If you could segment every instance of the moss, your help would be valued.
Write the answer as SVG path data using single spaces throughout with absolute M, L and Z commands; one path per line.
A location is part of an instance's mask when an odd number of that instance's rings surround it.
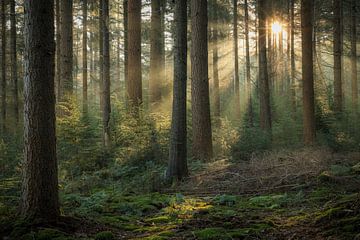
M 199 230 L 196 230 L 194 233 L 197 238 L 201 240 L 202 239 L 210 240 L 213 239 L 225 239 L 223 240 L 232 239 L 243 238 L 249 236 L 257 236 L 261 234 L 263 232 L 273 227 L 271 227 L 271 226 L 266 223 L 259 223 L 251 225 L 249 227 L 236 229 L 226 229 L 217 227 L 213 228 L 207 228 Z
M 225 229 L 221 228 L 204 228 L 206 229 L 196 230 L 194 233 L 197 238 L 201 240 L 206 239 L 206 240 L 219 239 L 231 239 L 230 236 L 227 236 L 226 233 Z
M 285 194 L 283 195 L 271 195 L 257 196 L 249 199 L 249 201 L 253 206 L 262 208 L 263 207 L 271 209 L 280 208 L 287 200 L 288 196 Z
M 171 221 L 172 220 L 171 216 L 167 215 L 162 215 L 158 216 L 152 217 L 145 219 L 145 222 L 150 223 L 166 223 Z
M 335 176 L 343 176 L 348 175 L 350 174 L 352 169 L 351 168 L 351 167 L 340 165 L 332 165 L 330 168 L 331 173 Z
M 37 232 L 35 239 L 38 240 L 68 240 L 73 239 L 67 236 L 66 235 L 66 234 L 58 230 L 54 229 L 46 228 L 47 229 L 42 229 Z
M 113 233 L 110 231 L 102 231 L 104 232 L 100 232 L 95 235 L 95 240 L 113 240 L 115 239 Z

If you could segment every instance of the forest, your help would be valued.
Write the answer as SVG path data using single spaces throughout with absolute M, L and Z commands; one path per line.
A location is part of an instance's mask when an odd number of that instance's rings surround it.
M 357 0 L 68 0 L 0 0 L 0 240 L 93 240 L 140 239 L 155 240 L 178 239 L 221 240 L 244 239 L 275 239 L 360 240 L 360 153 L 359 54 L 360 4 Z

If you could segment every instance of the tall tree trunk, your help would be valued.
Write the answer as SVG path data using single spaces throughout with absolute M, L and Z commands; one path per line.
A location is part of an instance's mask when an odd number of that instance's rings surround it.
M 315 139 L 315 118 L 314 95 L 313 65 L 313 48 L 312 44 L 313 18 L 313 0 L 301 0 L 301 19 L 302 41 L 302 64 L 303 86 L 303 126 L 304 142 L 306 145 L 310 145 L 314 143 Z
M 124 35 L 124 75 L 125 93 L 125 101 L 127 101 L 129 97 L 127 93 L 128 93 L 128 0 L 123 0 L 123 7 L 124 15 L 123 13 Z
M 342 94 L 343 96 L 342 83 L 342 5 L 341 0 L 333 0 L 334 18 L 334 43 L 333 47 L 334 55 L 334 110 L 338 113 L 342 112 L 343 106 L 343 99 Z
M 103 50 L 104 43 L 104 39 L 103 32 L 104 34 L 103 28 L 104 30 L 103 19 L 103 1 L 105 0 L 100 0 L 99 3 L 99 29 L 99 76 L 99 95 L 100 103 L 101 117 L 103 113 L 102 113 L 104 105 L 104 97 L 103 99 L 104 94 L 103 92 L 104 90 L 103 85 L 104 81 L 103 76 L 104 78 L 104 57 L 103 59 L 104 53 L 104 48 Z
M 218 34 L 219 36 L 218 29 L 218 23 L 219 25 L 218 19 L 218 15 L 216 7 L 216 3 L 214 8 L 214 12 L 213 37 L 213 47 L 212 52 L 213 56 L 213 86 L 214 112 L 214 116 L 217 124 L 219 124 L 220 116 L 220 99 L 219 80 L 219 68 L 218 64 L 219 60 L 218 47 Z
M 290 62 L 291 68 L 291 95 L 293 111 L 295 112 L 296 110 L 296 74 L 295 76 L 296 72 L 295 66 L 296 68 L 295 61 L 295 19 L 294 4 L 295 0 L 290 0 L 290 11 L 291 31 L 290 36 L 291 34 L 290 47 L 290 52 L 291 64 Z
M 17 66 L 17 48 L 16 44 L 17 40 L 16 31 L 16 21 L 15 4 L 15 0 L 10 0 L 10 13 L 11 31 L 10 35 L 11 41 L 10 39 L 11 59 L 11 72 L 13 88 L 14 110 L 14 115 L 16 123 L 20 122 L 19 121 L 19 106 L 18 91 L 18 87 Z
M 55 12 L 56 18 L 56 70 L 55 77 L 56 95 L 57 101 L 61 100 L 60 99 L 61 93 L 61 16 L 60 11 L 61 13 L 60 6 L 60 0 L 56 0 L 55 2 L 56 14 Z
M 187 1 L 177 0 L 175 2 L 174 19 L 175 25 L 174 48 L 174 74 L 173 97 L 172 119 L 169 158 L 169 163 L 167 172 L 167 176 L 170 180 L 174 178 L 179 180 L 188 175 L 187 160 L 187 111 L 186 107 L 187 99 Z
M 150 67 L 149 90 L 149 97 L 150 105 L 157 104 L 161 101 L 161 80 L 162 82 L 161 76 L 159 73 L 164 70 L 161 65 L 161 55 L 162 51 L 161 49 L 162 45 L 161 36 L 161 7 L 160 0 L 151 0 L 151 20 L 150 43 L 151 47 L 150 52 Z
M 130 108 L 136 115 L 142 102 L 142 82 L 141 59 L 141 0 L 132 0 L 128 2 L 128 84 L 127 93 L 129 100 Z
M 266 7 L 265 0 L 259 0 L 258 5 L 258 35 L 259 57 L 259 80 L 260 102 L 260 127 L 264 130 L 270 132 L 271 130 L 271 117 L 270 98 L 269 81 L 268 74 L 266 46 Z
M 87 44 L 88 40 L 87 35 L 87 21 L 88 23 L 87 17 L 88 7 L 87 0 L 83 0 L 83 40 L 83 50 L 82 54 L 83 74 L 83 113 L 87 115 L 88 109 L 88 66 L 87 51 L 88 53 Z
M 161 44 L 160 51 L 161 49 L 160 56 L 160 67 L 161 71 L 159 73 L 159 79 L 161 79 L 161 83 L 163 84 L 166 83 L 167 85 L 166 67 L 166 63 L 165 44 L 165 33 L 166 29 L 165 22 L 166 4 L 166 0 L 160 0 L 160 9 L 161 13 L 160 14 L 161 23 L 160 40 Z
M 207 30 L 208 23 L 207 8 L 207 0 L 191 0 L 191 36 L 192 41 L 191 56 L 191 64 L 192 82 L 191 86 L 192 108 L 193 147 L 193 156 L 198 159 L 203 160 L 210 160 L 213 154 L 211 125 L 210 112 L 209 89 L 208 72 L 208 53 Z
M 72 95 L 73 91 L 73 0 L 60 0 L 60 8 L 61 12 L 60 14 L 61 18 L 60 22 L 61 22 L 60 32 L 61 36 L 60 41 L 61 54 L 60 61 L 61 68 L 60 83 L 60 100 L 64 100 L 66 98 Z
M 7 106 L 6 95 L 7 97 L 6 88 L 7 83 L 6 74 L 6 10 L 5 5 L 6 7 L 5 1 L 2 1 L 1 4 L 1 129 L 4 133 L 5 132 L 6 126 L 6 117 L 7 113 L 6 110 Z
M 237 119 L 240 119 L 240 92 L 239 73 L 239 68 L 238 57 L 239 59 L 238 52 L 238 5 L 238 0 L 233 0 L 233 6 L 234 12 L 233 23 L 234 43 L 234 54 L 235 60 L 234 58 L 235 66 L 234 72 L 235 90 L 235 115 Z
M 352 89 L 352 102 L 353 108 L 357 113 L 358 109 L 358 93 L 357 64 L 357 26 L 356 7 L 357 0 L 352 0 L 351 13 L 352 13 L 351 20 L 351 69 L 352 75 L 351 73 L 352 85 L 351 83 Z
M 111 111 L 110 98 L 110 55 L 109 32 L 109 22 L 110 24 L 109 15 L 109 0 L 102 0 L 102 24 L 103 28 L 101 29 L 102 33 L 103 41 L 103 63 L 102 61 L 103 69 L 103 97 L 102 95 L 103 101 L 102 117 L 103 121 L 103 142 L 105 147 L 108 148 L 110 147 L 110 115 Z
M 25 8 L 25 26 L 24 30 L 25 36 L 25 69 L 24 96 L 25 104 L 24 129 L 25 159 L 23 176 L 22 195 L 21 213 L 24 218 L 31 220 L 37 219 L 47 222 L 55 222 L 60 214 L 58 196 L 58 184 L 56 150 L 55 117 L 54 69 L 55 65 L 54 18 L 54 2 L 46 0 L 33 0 L 24 2 Z
M 252 100 L 251 73 L 250 53 L 249 38 L 249 19 L 248 4 L 248 0 L 245 0 L 244 4 L 245 18 L 245 41 L 246 61 L 246 74 L 247 94 L 248 113 L 249 121 L 249 126 L 253 126 L 253 115 L 252 104 Z

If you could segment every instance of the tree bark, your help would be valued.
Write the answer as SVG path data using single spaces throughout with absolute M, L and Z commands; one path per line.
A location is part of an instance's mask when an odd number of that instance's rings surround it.
M 1 129 L 4 133 L 6 129 L 7 106 L 7 102 L 6 99 L 7 95 L 6 90 L 7 81 L 6 74 L 6 10 L 6 6 L 5 1 L 2 1 L 1 4 Z
M 245 41 L 246 61 L 246 74 L 247 94 L 247 103 L 249 122 L 249 126 L 253 126 L 253 120 L 252 101 L 252 96 L 251 77 L 251 70 L 250 55 L 249 36 L 249 19 L 248 4 L 248 0 L 245 0 L 244 4 L 245 18 Z
M 208 68 L 208 51 L 207 28 L 208 24 L 207 7 L 207 0 L 191 0 L 191 36 L 192 41 L 191 56 L 191 66 L 192 80 L 191 85 L 192 107 L 192 117 L 193 139 L 193 156 L 198 159 L 206 161 L 211 159 L 213 154 L 211 125 L 210 112 L 209 89 Z
M 334 111 L 338 113 L 342 112 L 343 106 L 342 73 L 342 5 L 341 0 L 333 0 L 334 18 L 334 43 L 333 47 L 334 57 Z
M 128 2 L 128 84 L 127 93 L 129 100 L 130 110 L 136 115 L 142 102 L 142 82 L 141 59 L 141 0 L 132 0 Z
M 88 40 L 87 35 L 87 24 L 88 20 L 87 17 L 88 7 L 87 0 L 83 0 L 83 34 L 82 38 L 83 42 L 82 56 L 83 72 L 83 113 L 87 115 L 88 109 L 88 66 L 87 51 L 88 53 L 87 44 Z
M 260 127 L 264 130 L 270 132 L 271 130 L 271 118 L 270 97 L 269 82 L 267 62 L 266 36 L 266 9 L 265 0 L 259 0 L 258 5 L 258 35 L 259 57 L 259 80 L 260 102 Z
M 235 92 L 235 115 L 237 119 L 240 119 L 240 92 L 239 73 L 239 66 L 238 57 L 239 59 L 238 52 L 238 5 L 238 0 L 233 0 L 233 6 L 234 12 L 233 23 L 234 43 L 234 61 L 235 63 L 234 68 L 234 72 Z
M 105 148 L 110 148 L 110 115 L 111 111 L 110 96 L 110 55 L 109 32 L 109 0 L 102 0 L 102 17 L 101 21 L 103 22 L 101 32 L 102 30 L 103 44 L 103 63 L 102 61 L 103 69 L 103 78 L 102 76 L 103 84 L 103 97 L 102 95 L 103 103 L 102 113 L 103 125 L 103 141 Z
M 13 94 L 14 108 L 13 106 L 15 120 L 17 124 L 19 121 L 19 107 L 18 90 L 18 86 L 17 65 L 17 48 L 16 44 L 17 40 L 16 31 L 16 21 L 15 4 L 15 0 L 10 0 L 10 22 L 11 27 L 10 36 L 11 62 L 11 72 L 13 88 Z
M 129 97 L 127 93 L 128 93 L 128 0 L 123 0 L 123 9 L 124 13 L 123 17 L 124 31 L 124 74 L 125 92 L 125 100 L 127 103 L 127 101 Z
M 358 92 L 357 61 L 357 19 L 356 14 L 357 0 L 352 0 L 351 13 L 351 70 L 351 79 L 352 85 L 351 83 L 352 89 L 352 103 L 354 111 L 357 112 L 358 110 Z
M 290 42 L 290 57 L 291 61 L 290 66 L 291 64 L 291 95 L 293 111 L 296 112 L 297 103 L 296 102 L 296 71 L 295 66 L 296 68 L 295 61 L 295 19 L 294 4 L 295 0 L 290 0 L 290 13 L 291 29 L 290 33 L 291 37 Z
M 60 11 L 61 13 L 60 6 L 60 0 L 56 0 L 55 3 L 56 13 L 56 76 L 55 74 L 56 96 L 58 102 L 60 100 L 61 92 L 61 16 Z
M 315 139 L 315 118 L 314 95 L 313 65 L 313 48 L 312 44 L 313 20 L 313 0 L 301 0 L 301 19 L 302 41 L 302 65 L 303 87 L 303 129 L 304 141 L 305 145 L 310 145 L 314 143 Z
M 150 43 L 151 47 L 150 54 L 150 67 L 149 90 L 149 97 L 150 105 L 155 105 L 160 102 L 161 98 L 161 83 L 162 81 L 160 72 L 164 70 L 161 65 L 161 57 L 162 49 L 161 51 L 162 44 L 161 37 L 162 33 L 161 24 L 161 7 L 160 0 L 151 0 L 151 20 Z
M 171 129 L 170 149 L 169 154 L 169 161 L 167 173 L 167 178 L 171 180 L 174 179 L 180 180 L 188 175 L 187 160 L 187 111 L 186 107 L 187 99 L 187 1 L 177 0 L 175 2 L 174 19 L 175 25 L 174 48 L 174 74 L 173 97 L 172 122 Z
M 23 178 L 21 214 L 24 218 L 31 220 L 41 220 L 47 223 L 56 221 L 60 213 L 58 197 L 58 184 L 56 150 L 55 117 L 55 98 L 54 87 L 55 53 L 54 30 L 54 2 L 46 0 L 33 0 L 24 2 L 25 8 L 25 58 L 24 99 L 25 103 L 24 120 L 24 135 L 25 153 Z
M 219 60 L 218 47 L 218 34 L 219 36 L 218 29 L 218 17 L 219 17 L 217 13 L 216 5 L 215 3 L 214 11 L 213 9 L 214 13 L 213 36 L 213 47 L 212 51 L 213 63 L 213 86 L 214 116 L 215 119 L 217 124 L 219 124 L 221 112 L 220 114 L 220 99 L 219 78 L 219 68 L 218 64 Z
M 60 83 L 60 100 L 64 100 L 73 94 L 73 89 L 73 0 L 60 0 L 60 6 L 61 14 L 60 12 L 61 20 L 60 18 L 61 25 L 60 30 L 61 34 L 60 43 L 61 54 L 60 61 L 61 68 Z

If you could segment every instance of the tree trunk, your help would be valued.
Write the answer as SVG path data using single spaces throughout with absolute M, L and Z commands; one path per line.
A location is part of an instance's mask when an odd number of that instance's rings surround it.
M 104 34 L 103 28 L 104 30 L 103 21 L 103 1 L 105 0 L 100 0 L 99 3 L 98 8 L 99 6 L 99 40 L 99 93 L 98 91 L 100 101 L 100 105 L 101 115 L 102 117 L 103 111 L 102 113 L 104 106 L 104 97 L 103 99 L 104 94 L 104 90 L 103 85 L 104 81 L 103 76 L 104 78 L 104 57 L 103 59 L 104 53 L 103 47 L 104 45 L 104 39 L 103 32 Z
M 342 86 L 342 15 L 342 5 L 341 0 L 333 0 L 334 18 L 334 44 L 333 48 L 334 56 L 334 111 L 338 113 L 342 112 L 343 107 Z
M 175 24 L 174 49 L 174 74 L 173 97 L 172 119 L 171 134 L 169 157 L 169 163 L 167 173 L 167 178 L 171 180 L 175 178 L 180 180 L 188 175 L 187 160 L 187 111 L 186 107 L 187 99 L 187 3 L 181 0 L 175 0 L 174 20 Z
M 20 122 L 19 121 L 19 108 L 18 91 L 18 87 L 17 66 L 17 48 L 16 44 L 17 40 L 16 31 L 16 23 L 15 4 L 15 0 L 10 0 L 10 16 L 11 28 L 10 35 L 11 41 L 10 39 L 11 59 L 11 72 L 13 88 L 14 110 L 14 115 L 16 123 Z
M 213 85 L 214 113 L 214 117 L 216 121 L 217 124 L 219 124 L 220 118 L 220 100 L 219 79 L 219 68 L 218 63 L 219 59 L 218 48 L 218 23 L 218 16 L 216 6 L 216 3 L 213 11 L 214 11 L 213 41 L 213 47 L 212 52 L 213 56 Z
M 129 99 L 130 109 L 136 115 L 142 102 L 142 82 L 141 59 L 141 0 L 132 0 L 128 2 L 128 83 L 127 94 Z
M 55 63 L 54 20 L 54 2 L 46 0 L 33 0 L 24 2 L 25 8 L 25 26 L 24 30 L 25 36 L 25 65 L 24 99 L 25 103 L 24 130 L 25 157 L 23 177 L 21 215 L 27 219 L 32 220 L 36 219 L 41 220 L 47 223 L 56 221 L 60 213 L 58 197 L 58 177 L 56 153 L 55 112 L 54 73 Z
M 149 97 L 150 105 L 153 105 L 159 103 L 161 99 L 161 81 L 164 80 L 160 78 L 161 76 L 159 73 L 164 70 L 161 65 L 161 55 L 162 51 L 161 49 L 162 45 L 161 36 L 161 11 L 160 0 L 151 0 L 151 20 L 150 43 L 151 47 L 150 54 L 150 67 L 149 90 Z
M 192 117 L 193 139 L 193 156 L 198 159 L 203 160 L 210 160 L 213 154 L 211 125 L 210 112 L 209 89 L 208 70 L 208 52 L 207 29 L 208 24 L 207 7 L 207 0 L 191 0 L 191 36 L 192 41 L 191 56 L 191 66 L 192 80 L 191 85 L 192 107 Z
M 6 111 L 7 105 L 6 96 L 7 98 L 6 87 L 7 83 L 6 74 L 6 10 L 5 5 L 6 7 L 5 1 L 2 1 L 1 4 L 1 129 L 4 133 L 6 129 L 6 118 L 7 113 Z
M 60 100 L 61 92 L 61 20 L 60 11 L 61 13 L 60 6 L 60 0 L 56 0 L 55 2 L 56 6 L 55 5 L 56 11 L 56 72 L 55 83 L 57 91 L 56 92 L 56 96 L 58 102 Z
M 73 0 L 60 0 L 61 20 L 60 34 L 61 34 L 60 44 L 61 52 L 60 63 L 61 67 L 60 83 L 60 95 L 59 99 L 63 100 L 67 98 L 72 95 L 73 91 Z
M 123 0 L 123 9 L 124 13 L 123 17 L 124 31 L 124 75 L 125 93 L 125 100 L 127 103 L 127 101 L 129 97 L 127 93 L 128 93 L 128 0 Z
M 233 23 L 234 43 L 234 60 L 235 64 L 234 69 L 235 92 L 235 115 L 237 119 L 240 119 L 240 92 L 239 73 L 239 66 L 238 57 L 239 59 L 238 52 L 238 9 L 237 4 L 238 6 L 238 0 L 233 0 L 233 6 L 234 12 Z
M 87 15 L 88 9 L 87 0 L 83 0 L 83 49 L 82 55 L 83 73 L 83 113 L 87 115 L 88 109 L 88 68 L 87 51 L 88 53 L 87 46 L 87 24 L 88 20 L 87 19 Z
M 357 64 L 357 26 L 356 11 L 357 3 L 356 5 L 357 0 L 352 0 L 351 13 L 352 13 L 351 20 L 351 69 L 352 75 L 351 73 L 352 85 L 351 83 L 352 89 L 352 103 L 354 111 L 357 112 L 358 110 L 358 93 Z
M 102 95 L 103 102 L 102 114 L 103 124 L 103 142 L 105 147 L 108 148 L 110 147 L 110 115 L 111 111 L 110 98 L 110 55 L 109 32 L 109 0 L 102 0 L 102 17 L 101 21 L 103 22 L 101 32 L 102 30 L 103 44 L 103 63 L 102 61 L 103 69 L 103 74 L 102 78 L 103 82 L 103 92 L 102 90 L 103 96 Z
M 303 126 L 304 142 L 306 145 L 310 145 L 314 143 L 315 139 L 315 119 L 314 96 L 314 91 L 313 68 L 313 48 L 312 44 L 313 18 L 313 0 L 301 0 L 301 15 L 302 45 L 302 64 L 303 86 Z
M 265 0 L 259 0 L 258 7 L 258 22 L 259 20 L 258 29 L 258 35 L 259 57 L 259 76 L 260 110 L 260 127 L 264 130 L 270 132 L 271 130 L 271 117 L 270 98 L 269 81 L 268 74 L 266 46 L 266 9 Z
M 290 62 L 291 68 L 291 95 L 293 111 L 296 112 L 296 74 L 295 76 L 296 72 L 295 66 L 296 68 L 295 61 L 295 19 L 294 4 L 295 0 L 289 0 L 291 1 L 290 6 L 291 31 L 290 36 L 291 34 L 290 47 L 290 58 L 291 64 Z
M 248 0 L 245 0 L 244 4 L 245 18 L 245 41 L 246 61 L 246 74 L 247 94 L 247 103 L 249 122 L 249 126 L 253 126 L 253 120 L 252 101 L 252 96 L 251 77 L 251 70 L 250 55 L 249 36 L 249 21 L 248 4 Z

